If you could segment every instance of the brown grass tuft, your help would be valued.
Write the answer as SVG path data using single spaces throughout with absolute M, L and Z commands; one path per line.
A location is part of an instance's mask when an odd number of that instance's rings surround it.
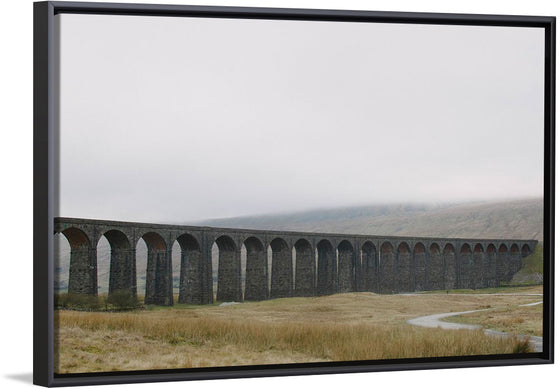
M 517 340 L 514 346 L 512 353 L 528 353 L 533 352 L 533 350 L 530 344 L 528 336 L 520 340 Z

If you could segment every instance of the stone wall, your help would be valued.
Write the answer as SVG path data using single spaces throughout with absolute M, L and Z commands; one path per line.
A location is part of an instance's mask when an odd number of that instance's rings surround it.
M 263 244 L 255 237 L 249 237 L 244 243 L 247 252 L 246 277 L 244 299 L 256 301 L 263 300 L 268 298 L 268 280 L 267 257 Z
M 55 233 L 63 233 L 72 248 L 69 278 L 69 293 L 97 295 L 97 244 L 104 235 L 111 245 L 111 257 L 109 294 L 124 290 L 136 295 L 136 244 L 143 238 L 148 248 L 145 302 L 149 304 L 173 305 L 171 249 L 177 241 L 181 250 L 181 265 L 178 302 L 188 304 L 209 304 L 215 301 L 261 300 L 280 297 L 325 295 L 335 293 L 366 291 L 378 293 L 392 293 L 461 288 L 479 288 L 498 285 L 503 281 L 509 281 L 520 268 L 522 257 L 529 255 L 535 248 L 537 240 L 446 239 L 442 238 L 377 236 L 254 230 L 154 224 L 67 218 L 55 218 Z M 212 247 L 215 243 L 218 247 L 219 253 L 217 280 L 212 278 Z M 242 269 L 241 251 L 244 246 L 247 253 L 246 267 Z M 267 251 L 270 247 L 272 254 L 271 266 L 267 265 Z M 241 271 L 245 270 L 245 287 L 242 291 Z M 214 282 L 217 292 L 214 297 Z
M 304 239 L 300 239 L 294 244 L 295 252 L 295 277 L 294 296 L 314 296 L 316 287 L 315 282 L 315 252 L 309 242 Z

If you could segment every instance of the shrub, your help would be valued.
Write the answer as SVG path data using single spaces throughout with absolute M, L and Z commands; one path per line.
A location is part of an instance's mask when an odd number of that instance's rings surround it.
M 99 309 L 101 305 L 98 297 L 94 295 L 82 294 L 66 293 L 61 294 L 54 294 L 54 304 L 55 308 L 69 309 L 86 310 L 95 310 Z
M 139 304 L 137 297 L 129 290 L 117 290 L 112 292 L 111 292 L 107 298 L 107 303 L 111 305 L 120 310 L 128 310 L 138 308 Z

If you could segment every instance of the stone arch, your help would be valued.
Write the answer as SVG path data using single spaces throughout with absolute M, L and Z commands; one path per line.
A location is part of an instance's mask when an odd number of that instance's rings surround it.
M 458 282 L 457 279 L 457 257 L 454 246 L 450 243 L 448 243 L 444 246 L 443 255 L 443 261 L 445 278 L 445 282 L 444 289 L 452 289 L 456 288 Z
M 167 249 L 167 245 L 163 237 L 159 234 L 155 232 L 146 232 L 146 233 L 142 235 L 140 239 L 144 240 L 149 249 L 155 250 L 159 250 L 163 251 Z
M 179 245 L 181 253 L 180 258 L 179 300 L 179 303 L 186 304 L 203 304 L 203 291 L 202 252 L 201 245 L 197 239 L 192 234 L 184 233 L 176 238 L 176 241 Z
M 53 253 L 54 279 L 53 288 L 55 296 L 59 294 L 68 292 L 68 286 L 70 265 L 71 249 L 68 239 L 59 231 L 55 231 L 53 239 Z M 84 270 L 88 271 L 85 274 L 89 275 L 90 269 L 88 265 Z M 89 294 L 88 292 L 83 294 Z
M 234 301 L 238 302 L 242 301 L 241 278 L 241 265 L 240 250 L 232 238 L 226 235 L 222 235 L 215 240 L 218 250 L 218 274 L 217 291 L 216 300 L 225 302 Z
M 268 274 L 267 257 L 264 245 L 257 237 L 252 236 L 245 239 L 244 244 L 247 254 L 246 269 L 245 273 L 246 277 L 244 299 L 256 301 L 268 299 Z
M 425 246 L 420 242 L 415 244 L 413 251 L 413 261 L 412 265 L 413 271 L 413 276 L 415 281 L 414 288 L 415 291 L 421 291 L 426 290 L 427 286 L 427 271 L 429 263 L 428 263 Z
M 458 289 L 474 289 L 473 278 L 473 258 L 471 246 L 467 243 L 464 243 L 460 248 L 458 264 Z
M 317 293 L 320 295 L 325 295 L 335 293 L 336 289 L 337 270 L 336 257 L 336 252 L 332 244 L 329 240 L 323 239 L 317 245 Z
M 295 290 L 294 292 L 296 296 L 313 296 L 315 289 L 315 255 L 312 244 L 308 240 L 301 238 L 295 242 L 294 246 L 296 259 L 295 264 Z
M 477 243 L 474 248 L 473 253 L 473 263 L 472 278 L 473 276 L 472 284 L 475 289 L 483 288 L 487 286 L 485 278 L 485 271 L 488 266 L 487 262 L 488 262 L 486 254 L 483 247 L 481 243 Z
M 523 258 L 531 254 L 531 250 L 528 244 L 524 244 L 522 247 L 521 251 L 522 255 Z
M 507 279 L 507 268 L 509 253 L 508 255 L 508 250 L 507 245 L 503 243 L 498 246 L 497 263 L 497 282 L 499 287 L 503 281 L 504 283 Z
M 280 238 L 275 238 L 270 243 L 272 254 L 271 284 L 270 297 L 272 298 L 291 297 L 293 289 L 293 274 L 292 251 L 284 239 Z
M 432 243 L 429 248 L 428 275 L 428 290 L 440 290 L 445 289 L 445 273 L 444 258 L 442 255 L 439 245 L 436 243 Z
M 59 232 L 65 236 L 69 243 L 72 249 L 76 248 L 76 249 L 80 248 L 89 247 L 91 246 L 90 240 L 87 234 L 82 230 L 78 228 L 74 227 L 70 227 Z
M 511 245 L 510 251 L 510 255 L 508 267 L 508 276 L 507 280 L 510 282 L 516 272 L 517 273 L 521 268 L 522 266 L 522 255 L 518 245 L 515 243 Z
M 173 305 L 173 284 L 171 264 L 171 254 L 163 237 L 159 234 L 155 232 L 145 232 L 140 239 L 146 244 L 147 252 L 146 277 L 145 294 L 145 304 L 168 305 Z
M 378 274 L 377 251 L 375 245 L 371 241 L 367 241 L 361 246 L 362 282 L 362 290 L 373 292 L 378 292 Z
M 486 285 L 489 287 L 494 287 L 498 286 L 497 281 L 497 250 L 494 244 L 490 243 L 487 247 L 486 251 L 487 263 L 487 267 L 485 273 Z
M 97 244 L 92 238 L 92 244 L 96 250 L 97 262 L 97 277 L 98 293 L 108 294 L 109 286 L 110 273 L 111 255 L 111 247 L 109 241 L 102 235 L 100 235 L 97 240 Z
M 338 257 L 338 292 L 350 292 L 355 290 L 355 268 L 354 249 L 351 243 L 347 240 L 342 240 L 337 247 Z
M 70 247 L 70 259 L 68 279 L 68 294 L 78 294 L 97 295 L 98 288 L 97 283 L 97 262 L 96 247 L 92 247 L 91 241 L 86 233 L 82 230 L 75 227 L 70 227 L 60 232 L 66 239 Z
M 395 251 L 393 245 L 387 241 L 382 244 L 380 248 L 379 271 L 379 291 L 382 293 L 393 293 L 397 290 L 395 284 L 396 283 L 395 276 L 396 271 L 395 266 Z
M 114 229 L 105 232 L 103 235 L 109 243 L 111 249 L 110 264 L 109 287 L 109 295 L 118 292 L 129 292 L 135 297 L 137 296 L 136 283 L 135 250 L 132 246 L 130 241 L 126 234 L 119 230 Z
M 397 256 L 398 282 L 398 292 L 409 292 L 413 291 L 414 287 L 414 274 L 412 270 L 412 256 L 411 251 L 409 245 L 405 242 L 401 242 L 397 249 Z

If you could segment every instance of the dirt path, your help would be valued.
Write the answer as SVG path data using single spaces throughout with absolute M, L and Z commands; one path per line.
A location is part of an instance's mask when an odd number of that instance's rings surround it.
M 439 328 L 451 330 L 463 329 L 474 330 L 482 327 L 479 325 L 465 324 L 440 321 L 444 318 L 477 312 L 488 311 L 492 309 L 483 309 L 479 310 L 474 310 L 459 312 L 443 313 L 418 317 L 413 319 L 407 320 L 407 323 L 413 325 L 430 328 Z M 542 352 L 543 348 L 542 337 L 523 335 L 518 335 L 519 339 L 529 338 L 529 342 L 536 352 Z M 487 329 L 484 329 L 484 333 L 489 336 L 504 337 L 511 336 L 510 333 Z M 542 301 L 534 303 L 520 305 L 522 306 L 529 306 L 542 304 Z

